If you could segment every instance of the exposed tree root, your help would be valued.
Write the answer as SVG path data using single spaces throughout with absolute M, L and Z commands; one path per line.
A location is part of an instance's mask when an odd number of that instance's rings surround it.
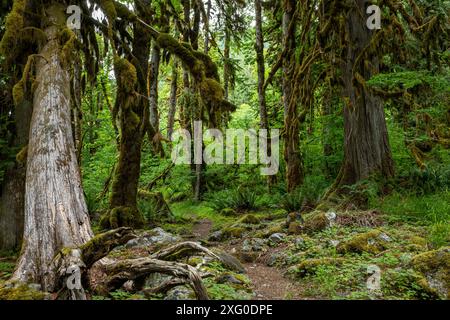
M 208 295 L 200 274 L 195 268 L 189 265 L 181 263 L 169 261 L 164 261 L 146 257 L 147 258 L 126 259 L 107 266 L 107 272 L 109 276 L 106 286 L 107 290 L 110 291 L 121 287 L 126 281 L 133 280 L 152 273 L 159 273 L 173 275 L 176 279 L 169 283 L 164 285 L 165 288 L 176 283 L 182 283 L 183 280 L 190 285 L 199 300 L 209 300 Z

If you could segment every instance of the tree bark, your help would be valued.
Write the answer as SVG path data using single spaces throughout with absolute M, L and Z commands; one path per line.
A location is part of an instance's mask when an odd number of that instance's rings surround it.
M 161 53 L 160 49 L 157 44 L 153 44 L 151 54 L 151 58 L 149 74 L 149 94 L 150 116 L 150 123 L 153 127 L 156 133 L 160 132 L 159 131 L 159 123 L 158 100 L 158 84 L 160 61 Z
M 175 118 L 177 104 L 178 82 L 178 62 L 175 61 L 172 68 L 172 72 L 171 87 L 169 103 L 168 122 L 167 136 L 170 141 L 172 140 L 172 135 L 174 130 Z
M 286 181 L 288 193 L 292 191 L 303 183 L 304 174 L 303 165 L 303 161 L 300 149 L 300 135 L 299 137 L 300 122 L 298 118 L 298 111 L 297 104 L 291 103 L 293 92 L 293 78 L 295 63 L 295 51 L 296 47 L 295 38 L 295 28 L 290 28 L 291 23 L 293 23 L 293 17 L 296 6 L 296 0 L 284 0 L 284 6 L 282 24 L 284 48 L 286 49 L 286 54 L 282 61 L 283 79 L 282 89 L 283 93 L 285 133 L 284 134 L 284 157 L 286 164 Z
M 262 9 L 261 0 L 255 0 L 255 31 L 256 35 L 255 46 L 257 67 L 258 85 L 259 115 L 260 113 L 260 129 L 269 129 L 269 124 L 268 119 L 266 99 L 264 86 L 265 82 L 265 70 L 264 47 L 264 39 L 262 27 Z M 267 132 L 267 152 L 268 156 L 271 156 L 271 142 L 269 130 Z M 268 176 L 268 183 L 269 187 L 276 182 L 276 175 Z
M 349 13 L 346 23 L 347 32 L 349 37 L 349 43 L 346 47 L 345 55 L 341 67 L 343 75 L 344 115 L 344 131 L 345 135 L 344 150 L 344 162 L 341 171 L 341 179 L 337 182 L 339 186 L 353 184 L 374 174 L 380 174 L 385 177 L 392 177 L 394 173 L 393 162 L 389 142 L 382 99 L 370 92 L 356 77 L 356 71 L 366 80 L 379 71 L 379 60 L 375 55 L 368 56 L 363 52 L 372 39 L 373 32 L 366 27 L 366 15 L 364 15 L 366 1 L 358 0 Z
M 136 70 L 137 76 L 136 92 L 139 94 L 139 98 L 131 97 L 133 92 L 124 92 L 120 89 L 116 100 L 120 103 L 129 98 L 131 99 L 130 106 L 126 108 L 122 105 L 120 120 L 121 132 L 119 152 L 119 157 L 114 176 L 110 201 L 110 211 L 101 219 L 101 225 L 105 228 L 132 227 L 137 228 L 143 226 L 144 220 L 137 207 L 137 198 L 140 173 L 141 152 L 143 139 L 146 132 L 146 128 L 145 121 L 153 128 L 148 121 L 148 101 L 142 97 L 147 97 L 147 75 L 149 66 L 150 44 L 151 36 L 145 27 L 137 21 L 134 25 L 134 37 L 132 43 L 132 53 L 135 59 L 131 59 L 133 65 Z M 146 11 L 143 6 L 148 5 L 149 1 L 135 1 L 137 14 L 145 20 L 149 17 L 142 17 Z M 123 99 L 119 98 L 119 94 L 126 95 Z
M 36 63 L 37 85 L 34 95 L 33 111 L 29 139 L 26 179 L 24 240 L 22 246 L 22 252 L 12 279 L 27 282 L 33 282 L 41 284 L 43 290 L 51 291 L 55 289 L 58 276 L 51 262 L 62 247 L 78 247 L 87 242 L 92 236 L 88 212 L 81 185 L 81 181 L 72 132 L 70 112 L 70 83 L 69 66 L 63 63 L 58 35 L 66 23 L 64 6 L 52 4 L 46 11 L 49 24 L 44 30 L 49 40 L 39 53 L 46 59 L 38 59 Z

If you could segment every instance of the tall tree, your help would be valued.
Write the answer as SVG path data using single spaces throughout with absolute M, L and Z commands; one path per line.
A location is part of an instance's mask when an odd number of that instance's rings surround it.
M 254 7 L 255 5 L 255 46 L 257 67 L 258 85 L 258 91 L 259 110 L 260 120 L 260 129 L 269 129 L 269 125 L 267 109 L 265 90 L 265 69 L 264 46 L 264 38 L 262 24 L 262 9 L 261 0 L 255 0 Z M 271 156 L 271 144 L 270 135 L 268 131 L 267 148 L 267 152 L 268 156 Z M 276 180 L 276 175 L 272 175 L 268 177 L 268 182 L 269 186 L 273 184 Z
M 56 287 L 57 275 L 51 262 L 62 247 L 77 247 L 87 242 L 92 236 L 89 216 L 81 185 L 80 175 L 72 132 L 70 110 L 70 64 L 62 50 L 60 33 L 66 28 L 65 6 L 52 2 L 45 10 L 45 19 L 43 19 L 43 30 L 48 40 L 34 59 L 37 85 L 35 89 L 27 160 L 25 207 L 25 229 L 21 255 L 14 274 L 14 278 L 24 282 L 40 283 L 44 290 L 52 291 Z M 21 2 L 16 0 L 15 5 Z
M 283 76 L 282 85 L 284 109 L 284 157 L 286 164 L 286 176 L 287 190 L 292 191 L 303 183 L 304 174 L 303 165 L 303 161 L 300 149 L 300 138 L 299 134 L 300 124 L 298 113 L 298 106 L 296 102 L 296 98 L 293 94 L 293 82 L 295 66 L 295 57 L 296 43 L 295 39 L 296 29 L 296 19 L 295 14 L 297 3 L 295 0 L 283 0 L 283 12 L 282 23 L 283 43 L 282 66 Z

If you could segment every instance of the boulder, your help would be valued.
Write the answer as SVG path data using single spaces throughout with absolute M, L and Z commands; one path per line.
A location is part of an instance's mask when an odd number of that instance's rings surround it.
M 439 249 L 425 252 L 414 256 L 411 261 L 411 266 L 417 271 L 423 274 L 429 287 L 438 293 L 439 296 L 444 299 L 450 299 L 450 247 L 446 246 Z
M 350 253 L 348 252 L 358 253 L 369 252 L 367 253 L 377 254 L 387 249 L 388 244 L 391 240 L 389 236 L 380 230 L 376 229 L 368 232 L 359 234 L 355 236 L 349 240 L 339 243 L 336 248 L 338 253 Z
M 269 241 L 272 243 L 273 243 L 277 244 L 281 242 L 286 238 L 286 234 L 284 233 L 274 233 L 269 237 Z

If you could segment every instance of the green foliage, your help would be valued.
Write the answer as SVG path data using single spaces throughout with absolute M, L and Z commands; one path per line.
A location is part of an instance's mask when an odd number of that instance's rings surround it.
M 257 210 L 258 197 L 256 193 L 248 189 L 244 188 L 239 188 L 236 190 L 223 190 L 225 191 L 215 193 L 208 201 L 209 205 L 218 212 L 226 208 L 231 208 L 237 211 L 241 212 L 253 210 Z

